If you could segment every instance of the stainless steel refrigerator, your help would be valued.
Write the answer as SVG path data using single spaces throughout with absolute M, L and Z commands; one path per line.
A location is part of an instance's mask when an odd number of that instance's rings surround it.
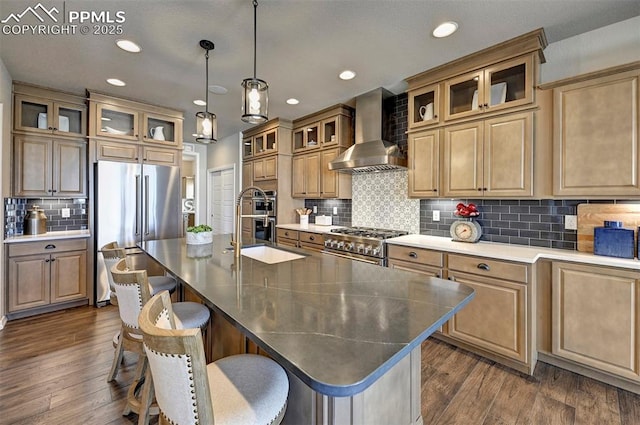
M 152 165 L 106 161 L 97 161 L 95 173 L 95 184 L 96 274 L 96 305 L 104 304 L 109 298 L 110 292 L 107 274 L 99 249 L 109 242 L 117 241 L 118 245 L 126 248 L 128 255 L 134 255 L 134 266 L 138 257 L 143 264 L 145 256 L 136 245 L 144 241 L 180 237 L 182 230 L 180 171 L 179 167 L 173 166 Z

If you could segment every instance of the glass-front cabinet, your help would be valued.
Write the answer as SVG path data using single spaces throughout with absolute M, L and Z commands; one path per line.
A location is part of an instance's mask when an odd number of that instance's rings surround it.
M 334 117 L 329 119 L 323 120 L 322 125 L 322 137 L 321 141 L 323 146 L 337 145 L 339 140 L 340 130 L 340 121 L 339 117 Z
M 277 129 L 273 129 L 257 134 L 252 138 L 253 142 L 252 151 L 253 149 L 252 155 L 263 155 L 277 152 Z M 245 153 L 247 152 L 245 149 Z
M 246 138 L 243 138 L 242 145 L 243 158 L 249 158 L 253 156 L 253 145 L 251 136 Z
M 98 119 L 96 123 L 96 136 L 132 140 L 139 140 L 139 111 L 112 105 L 104 104 L 96 104 L 96 110 Z
M 440 84 L 433 84 L 411 92 L 409 95 L 408 107 L 409 121 L 409 127 L 412 128 L 423 127 L 421 126 L 436 124 L 440 121 L 439 117 L 440 101 Z
M 84 136 L 86 132 L 86 109 L 85 105 L 62 102 L 25 95 L 15 94 L 15 116 L 14 129 L 18 131 L 23 131 L 47 134 L 65 135 L 72 136 Z
M 145 113 L 143 116 L 143 139 L 145 142 L 149 142 L 175 146 L 179 144 L 179 140 L 177 136 L 182 133 L 182 120 L 164 116 Z
M 500 63 L 487 68 L 471 72 L 446 80 L 444 84 L 445 102 L 445 120 L 452 120 L 526 104 L 533 102 L 533 63 L 532 54 Z
M 293 151 L 295 152 L 303 150 L 318 148 L 320 145 L 320 123 L 316 122 L 299 128 L 295 128 L 293 132 Z

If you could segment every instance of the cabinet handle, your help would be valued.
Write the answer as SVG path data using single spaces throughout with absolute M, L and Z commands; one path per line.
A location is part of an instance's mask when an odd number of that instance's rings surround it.
M 431 190 L 434 192 L 437 192 L 437 189 L 435 188 Z
M 310 240 L 312 241 L 315 240 L 313 236 L 310 236 L 309 239 Z
M 45 263 L 49 263 L 50 261 L 51 260 L 47 259 L 46 258 Z
M 435 277 L 440 278 L 442 277 L 440 273 L 439 272 L 435 274 Z
M 284 236 L 289 236 L 288 232 L 283 233 L 286 235 Z
M 484 189 L 480 188 L 477 188 L 477 191 L 481 191 Z
M 55 127 L 54 126 L 53 130 L 56 131 L 59 129 Z
M 55 262 L 56 260 L 57 259 L 53 258 L 52 257 L 51 262 Z
M 48 127 L 48 130 L 53 130 L 53 127 Z
M 49 244 L 45 246 L 45 249 L 54 249 L 57 247 L 53 244 Z
M 487 104 L 486 102 L 483 106 L 485 107 L 483 108 L 488 108 L 489 106 L 488 102 Z
M 453 276 L 449 276 L 447 279 L 451 281 L 456 281 L 455 277 Z
M 483 270 L 488 271 L 490 270 L 490 266 L 485 263 L 479 263 L 477 266 L 477 268 Z
M 416 258 L 418 257 L 417 253 L 412 251 L 411 253 L 410 251 L 408 255 L 412 258 Z
M 50 192 L 54 193 L 58 191 L 57 190 L 53 190 Z
M 489 189 L 485 187 L 484 186 L 483 191 L 487 191 Z

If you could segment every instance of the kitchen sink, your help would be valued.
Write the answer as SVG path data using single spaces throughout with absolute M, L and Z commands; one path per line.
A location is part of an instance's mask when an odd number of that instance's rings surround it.
M 241 255 L 263 262 L 269 264 L 273 264 L 300 259 L 306 256 L 298 254 L 292 252 L 263 245 L 255 246 L 243 248 L 241 250 Z

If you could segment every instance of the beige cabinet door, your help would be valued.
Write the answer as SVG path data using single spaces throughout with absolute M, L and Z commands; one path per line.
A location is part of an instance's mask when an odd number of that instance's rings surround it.
M 320 155 L 321 194 L 320 192 L 321 198 L 328 198 L 351 199 L 352 195 L 352 176 L 348 173 L 342 173 L 335 171 L 329 170 L 329 163 L 342 153 L 346 149 L 340 148 L 335 148 L 321 151 Z
M 170 146 L 177 149 L 182 149 L 182 119 L 171 117 L 160 114 L 142 113 L 142 138 L 144 142 L 151 143 L 155 143 Z
M 640 316 L 638 310 L 640 282 L 637 272 L 593 266 L 558 262 L 554 262 L 552 268 L 553 272 L 552 285 L 552 353 L 561 357 L 640 382 L 640 344 L 639 340 Z
M 87 193 L 87 146 L 85 141 L 79 141 L 55 140 L 53 143 L 53 164 L 52 168 L 53 176 L 53 189 L 52 193 L 54 196 L 75 197 L 86 197 Z
M 409 172 L 408 170 L 408 192 L 409 196 L 423 198 L 439 196 L 439 177 L 440 169 L 439 165 L 440 155 L 440 130 L 432 130 L 424 132 L 410 134 L 408 138 Z
M 420 264 L 415 264 L 395 259 L 388 259 L 388 267 L 397 269 L 401 270 L 410 271 L 426 275 L 428 276 L 442 278 L 442 269 L 437 267 Z
M 253 177 L 254 181 L 258 181 L 265 180 L 264 162 L 263 158 L 258 160 L 254 160 L 253 163 Z
M 86 283 L 86 251 L 76 251 L 52 255 L 50 260 L 51 274 L 51 303 L 67 301 L 86 297 L 87 286 Z
M 178 150 L 172 149 L 165 149 L 157 147 L 153 147 L 143 146 L 142 149 L 143 154 L 142 156 L 144 163 L 151 164 L 174 166 L 180 165 L 182 153 Z
M 482 122 L 473 122 L 444 128 L 443 186 L 443 195 L 449 197 L 461 197 L 482 196 L 483 190 L 483 129 Z
M 304 155 L 305 161 L 305 168 L 304 172 L 305 180 L 305 197 L 310 198 L 320 198 L 320 181 L 321 177 L 320 172 L 320 152 L 315 152 Z
M 48 305 L 50 302 L 50 255 L 31 255 L 11 258 L 8 261 L 9 268 L 8 281 L 8 311 L 13 312 L 36 307 Z
M 554 151 L 554 195 L 599 196 L 640 196 L 640 71 L 636 70 L 572 84 L 554 89 L 554 133 L 553 137 Z
M 528 363 L 527 336 L 527 296 L 526 285 L 517 283 L 456 272 L 449 270 L 449 278 L 457 282 L 472 287 L 475 291 L 475 298 L 448 322 L 448 335 L 454 338 L 503 356 L 517 360 L 524 363 Z
M 14 137 L 14 195 L 28 197 L 45 197 L 52 196 L 53 185 L 52 180 L 52 155 L 53 143 L 51 139 L 43 137 L 16 135 Z
M 533 113 L 529 112 L 490 119 L 484 121 L 483 160 L 483 196 L 533 196 L 532 184 L 533 126 Z
M 244 161 L 242 167 L 242 188 L 244 189 L 253 185 L 253 165 L 251 161 Z
M 99 140 L 96 143 L 96 159 L 101 160 L 114 160 L 122 162 L 139 162 L 139 146 L 133 144 L 121 143 Z
M 133 109 L 119 106 L 97 103 L 95 109 L 94 123 L 92 126 L 91 136 L 105 137 L 123 140 L 136 141 L 141 140 L 140 129 L 139 125 L 140 119 L 140 111 Z
M 292 197 L 305 198 L 305 155 L 299 155 L 292 158 Z

